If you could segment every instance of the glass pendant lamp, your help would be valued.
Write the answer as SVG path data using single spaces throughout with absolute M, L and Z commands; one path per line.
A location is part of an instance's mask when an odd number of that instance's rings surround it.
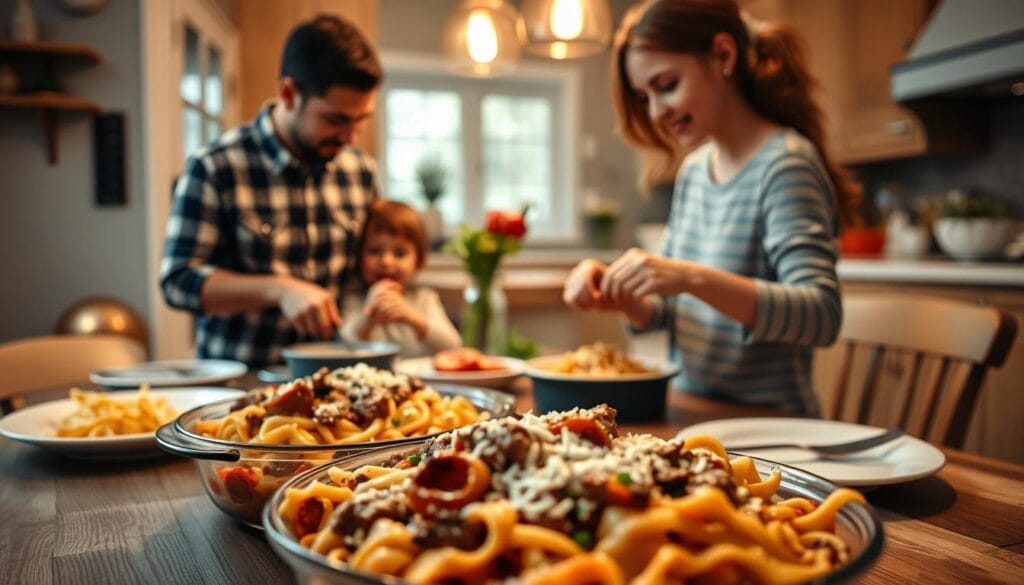
M 520 47 L 517 31 L 518 12 L 503 0 L 464 0 L 449 17 L 445 29 L 443 40 L 445 60 L 449 68 L 457 74 L 474 77 L 491 77 L 503 75 L 513 70 L 518 64 L 520 56 Z
M 588 56 L 602 51 L 609 43 L 611 36 L 611 17 L 607 0 L 524 0 L 522 7 L 522 23 L 520 33 L 525 37 L 521 40 L 527 50 L 534 54 L 556 59 L 568 59 Z

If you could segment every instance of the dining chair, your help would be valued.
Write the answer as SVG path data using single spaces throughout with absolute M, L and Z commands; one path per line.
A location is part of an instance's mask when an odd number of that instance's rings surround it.
M 23 395 L 34 391 L 82 382 L 88 379 L 90 373 L 98 368 L 122 366 L 146 360 L 146 350 L 138 340 L 123 335 L 107 334 L 91 334 L 87 335 L 53 335 L 25 338 L 0 344 L 0 412 L 6 413 L 23 405 Z
M 1004 364 L 1019 327 L 1014 316 L 997 308 L 923 295 L 851 294 L 843 298 L 844 316 L 838 342 L 842 348 L 831 401 L 824 410 L 827 418 L 906 429 L 908 433 L 934 444 L 962 448 L 987 370 Z

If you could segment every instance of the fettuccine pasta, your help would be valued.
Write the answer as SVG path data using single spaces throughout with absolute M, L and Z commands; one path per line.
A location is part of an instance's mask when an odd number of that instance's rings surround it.
M 392 440 L 438 433 L 487 419 L 492 415 L 461 396 L 444 396 L 415 378 L 361 364 L 329 371 L 325 367 L 311 376 L 277 386 L 270 386 L 253 392 L 235 405 L 229 414 L 221 418 L 197 421 L 192 431 L 208 437 L 252 444 L 255 450 L 231 465 L 217 465 L 205 479 L 207 490 L 219 507 L 251 522 L 258 522 L 263 505 L 273 492 L 292 476 L 335 457 L 332 447 Z M 275 445 L 308 446 L 308 450 L 276 452 L 266 447 Z
M 638 362 L 630 358 L 618 349 L 603 343 L 598 342 L 594 344 L 581 346 L 574 351 L 564 353 L 551 369 L 554 372 L 567 374 L 601 376 L 635 374 L 642 374 L 650 371 Z
M 69 394 L 75 405 L 75 410 L 61 421 L 54 432 L 57 437 L 100 437 L 152 432 L 176 417 L 179 413 L 162 397 L 150 397 L 148 385 L 143 385 L 137 394 L 126 394 L 120 393 L 115 396 L 107 392 L 93 392 L 72 388 Z
M 338 445 L 398 439 L 441 432 L 485 419 L 490 415 L 461 396 L 443 396 L 417 379 L 361 364 L 328 372 L 325 368 L 312 375 L 276 387 L 270 386 L 253 394 L 228 415 L 218 419 L 198 421 L 194 430 L 201 435 L 224 440 L 263 444 L 290 445 Z
M 845 503 L 865 501 L 857 491 L 839 488 L 822 503 L 797 498 L 783 500 L 775 495 L 782 477 L 778 470 L 762 478 L 749 458 L 729 459 L 718 440 L 705 436 L 664 440 L 648 435 L 618 436 L 613 409 L 603 405 L 592 409 L 497 419 L 441 435 L 427 443 L 423 450 L 388 467 L 366 466 L 353 470 L 331 467 L 326 480 L 287 490 L 278 510 L 299 542 L 337 566 L 398 577 L 412 583 L 485 583 L 512 580 L 533 585 L 605 584 L 660 585 L 697 581 L 701 583 L 796 583 L 820 577 L 848 561 L 850 549 L 834 532 L 835 514 Z

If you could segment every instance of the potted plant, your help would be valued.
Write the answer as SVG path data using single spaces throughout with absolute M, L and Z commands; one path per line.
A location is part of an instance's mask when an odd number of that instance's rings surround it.
M 418 162 L 416 168 L 416 175 L 420 185 L 421 193 L 427 202 L 427 208 L 423 215 L 424 228 L 429 242 L 432 249 L 439 249 L 444 242 L 444 222 L 443 217 L 436 206 L 437 201 L 444 195 L 447 187 L 447 170 L 438 157 L 428 155 Z
M 1011 217 L 1007 204 L 994 198 L 954 190 L 949 192 L 942 202 L 939 211 L 939 217 L 934 226 L 934 234 L 939 247 L 948 255 L 959 260 L 973 260 L 1002 257 L 1004 251 L 1017 229 L 1017 222 Z

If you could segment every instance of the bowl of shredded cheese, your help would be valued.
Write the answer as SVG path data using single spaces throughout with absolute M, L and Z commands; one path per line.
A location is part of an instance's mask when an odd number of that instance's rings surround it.
M 157 442 L 167 451 L 193 459 L 209 496 L 216 506 L 234 518 L 258 527 L 260 510 L 272 493 L 289 478 L 321 463 L 386 446 L 417 444 L 438 433 L 511 412 L 515 398 L 497 391 L 471 387 L 429 386 L 415 378 L 361 364 L 329 371 L 324 368 L 307 377 L 297 378 L 287 383 L 257 388 L 240 399 L 222 401 L 186 412 L 157 432 Z
M 678 368 L 652 363 L 629 356 L 617 349 L 602 343 L 594 343 L 557 356 L 543 356 L 527 361 L 526 375 L 532 380 L 535 409 L 539 413 L 570 409 L 576 407 L 586 408 L 608 403 L 618 411 L 618 421 L 625 422 L 658 420 L 664 417 L 668 384 L 671 378 L 678 372 Z

